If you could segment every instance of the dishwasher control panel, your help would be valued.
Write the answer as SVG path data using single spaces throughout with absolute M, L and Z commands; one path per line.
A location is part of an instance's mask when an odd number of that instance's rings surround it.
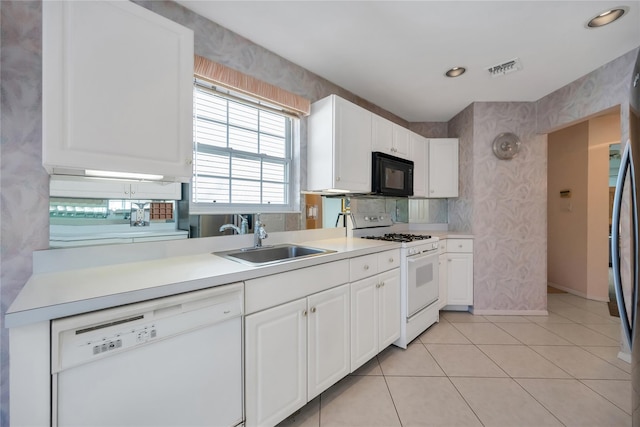
M 151 301 L 114 308 L 52 321 L 52 373 L 56 373 L 68 368 L 102 359 L 140 346 L 151 345 L 155 342 L 231 319 L 242 315 L 242 287 L 231 285 L 183 294 Z M 221 288 L 232 288 L 232 292 L 224 292 Z
M 156 324 L 152 324 L 148 326 L 141 327 L 119 332 L 111 336 L 106 336 L 93 341 L 88 341 L 87 345 L 91 347 L 94 355 L 122 348 L 126 348 L 138 344 L 145 343 L 157 337 L 158 335 Z

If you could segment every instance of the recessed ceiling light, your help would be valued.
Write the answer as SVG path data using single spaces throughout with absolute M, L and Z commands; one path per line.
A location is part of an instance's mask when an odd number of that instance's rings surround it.
M 466 68 L 462 67 L 454 67 L 450 69 L 444 74 L 448 77 L 452 77 L 451 78 L 460 76 L 466 72 Z
M 587 28 L 595 28 L 603 26 L 613 22 L 620 18 L 628 11 L 628 7 L 624 6 L 620 6 L 603 12 L 599 14 L 591 19 L 586 24 Z

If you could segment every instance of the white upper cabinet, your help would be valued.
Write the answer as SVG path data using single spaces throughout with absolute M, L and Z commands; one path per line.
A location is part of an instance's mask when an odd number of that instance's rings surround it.
M 426 188 L 427 184 L 427 162 L 428 158 L 427 154 L 428 150 L 428 140 L 420 135 L 410 132 L 410 158 L 414 163 L 414 184 L 413 182 L 414 197 L 427 197 L 427 192 Z
M 72 198 L 77 197 L 88 198 L 144 200 L 148 199 L 155 200 L 180 200 L 182 196 L 181 183 L 175 182 L 145 181 L 134 181 L 88 177 L 67 176 L 61 175 L 53 175 L 50 180 L 50 197 L 63 197 Z
M 312 104 L 308 125 L 307 178 L 307 189 L 311 191 L 318 191 L 335 189 L 347 192 L 371 192 L 371 123 L 372 113 L 335 95 L 331 95 Z
M 411 132 L 407 129 L 392 122 L 378 115 L 372 114 L 372 135 L 371 150 L 385 153 L 402 158 L 409 159 L 410 153 L 410 136 Z
M 458 157 L 458 148 L 459 144 L 457 138 L 441 138 L 439 139 L 428 139 L 428 146 L 427 197 L 432 198 L 439 198 L 458 197 Z
M 43 164 L 50 174 L 72 169 L 76 172 L 89 169 L 161 175 L 167 180 L 188 181 L 192 174 L 192 95 L 194 40 L 193 31 L 129 1 L 44 1 L 43 6 Z

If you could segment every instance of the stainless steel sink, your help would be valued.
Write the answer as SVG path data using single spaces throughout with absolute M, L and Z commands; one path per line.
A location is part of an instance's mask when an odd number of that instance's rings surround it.
M 213 254 L 246 264 L 255 266 L 281 262 L 320 255 L 337 252 L 336 251 L 288 244 L 283 245 L 269 246 L 258 248 L 248 248 L 244 249 L 220 252 L 216 252 Z

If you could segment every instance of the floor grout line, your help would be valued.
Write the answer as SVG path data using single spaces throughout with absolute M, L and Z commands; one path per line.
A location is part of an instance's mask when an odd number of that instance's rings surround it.
M 469 416 L 473 415 L 480 425 L 484 426 L 487 421 L 483 422 L 480 418 L 480 413 L 476 412 L 470 403 L 469 397 L 474 396 L 465 396 L 455 383 L 456 379 L 471 379 L 475 380 L 492 379 L 503 379 L 515 383 L 530 398 L 553 417 L 553 419 L 562 425 L 566 425 L 561 421 L 560 415 L 566 418 L 566 413 L 562 412 L 554 413 L 551 407 L 547 407 L 539 398 L 545 398 L 546 395 L 542 395 L 533 388 L 531 392 L 524 387 L 521 381 L 535 380 L 536 381 L 567 381 L 577 385 L 578 383 L 587 390 L 602 399 L 602 403 L 607 402 L 612 405 L 611 410 L 619 411 L 623 414 L 628 415 L 630 420 L 630 414 L 622 407 L 615 403 L 616 400 L 620 401 L 620 396 L 607 391 L 607 387 L 613 387 L 615 391 L 614 380 L 620 388 L 626 383 L 630 383 L 630 374 L 620 367 L 613 363 L 613 359 L 606 359 L 608 353 L 604 350 L 598 354 L 594 353 L 595 349 L 591 351 L 584 347 L 601 348 L 612 348 L 614 346 L 586 344 L 578 344 L 548 328 L 546 325 L 562 324 L 563 325 L 579 325 L 596 334 L 607 338 L 614 341 L 613 338 L 595 329 L 590 328 L 588 325 L 612 324 L 617 324 L 613 322 L 606 323 L 607 318 L 601 316 L 596 312 L 578 305 L 570 297 L 562 296 L 566 294 L 555 294 L 548 299 L 551 300 L 551 305 L 557 307 L 549 310 L 549 314 L 566 320 L 566 322 L 536 322 L 527 318 L 527 322 L 521 322 L 495 321 L 495 318 L 488 318 L 484 316 L 478 316 L 483 322 L 468 322 L 452 320 L 458 315 L 447 316 L 446 313 L 441 313 L 440 322 L 431 326 L 436 328 L 438 324 L 446 324 L 454 328 L 450 330 L 446 329 L 442 332 L 441 338 L 445 340 L 448 332 L 459 334 L 460 339 L 467 339 L 469 343 L 428 342 L 422 341 L 423 337 L 429 330 L 426 331 L 413 341 L 410 345 L 421 345 L 435 364 L 435 365 L 442 373 L 442 375 L 419 375 L 411 374 L 395 375 L 386 373 L 382 366 L 387 359 L 386 356 L 382 361 L 379 355 L 374 357 L 376 366 L 372 365 L 373 367 L 360 375 L 353 373 L 349 376 L 382 376 L 386 387 L 386 392 L 390 398 L 400 427 L 406 426 L 407 420 L 404 423 L 401 415 L 404 410 L 397 400 L 399 396 L 394 396 L 390 382 L 392 378 L 446 378 L 446 381 L 454 388 L 449 393 L 455 392 L 461 399 L 459 408 L 463 408 L 464 403 L 470 412 Z M 436 353 L 432 353 L 429 347 L 435 350 L 439 346 L 447 346 L 452 349 L 458 346 L 473 346 L 485 357 L 502 372 L 506 376 L 497 376 L 498 370 L 493 375 L 483 376 L 467 375 L 457 376 L 448 374 L 441 363 L 436 357 Z M 570 348 L 577 348 L 600 361 L 607 363 L 604 365 L 615 369 L 624 374 L 624 379 L 602 378 L 581 378 L 572 374 L 549 358 L 537 350 L 543 350 L 537 347 Z M 538 375 L 534 376 L 511 375 L 504 366 L 506 362 L 505 356 L 501 356 L 505 360 L 502 364 L 498 363 L 498 359 L 492 358 L 488 352 L 490 346 L 515 347 L 521 347 L 533 352 L 536 356 L 541 358 L 540 364 L 544 360 L 550 364 L 549 368 L 553 366 L 558 369 L 558 375 L 560 372 L 567 375 L 567 378 L 562 377 Z M 459 326 L 467 323 L 478 324 L 490 324 L 494 326 L 503 333 L 516 340 L 518 343 L 491 343 L 474 342 L 468 335 L 463 332 L 465 328 Z M 535 325 L 546 332 L 567 342 L 567 344 L 529 344 L 524 341 L 532 342 L 532 339 L 518 338 L 518 329 L 514 327 L 507 328 L 506 324 Z M 564 316 L 562 307 L 558 308 L 558 303 L 566 305 L 571 311 L 573 318 L 580 317 L 590 319 L 590 317 L 581 315 L 582 311 L 586 314 L 601 317 L 604 323 L 583 323 Z M 317 417 L 318 423 L 318 427 L 322 426 L 323 420 L 322 416 L 323 408 L 323 395 L 326 393 L 322 393 L 319 397 L 317 408 L 318 413 Z M 598 383 L 593 381 L 612 382 L 606 385 L 602 383 L 600 392 L 595 388 Z M 459 312 L 466 316 L 474 316 L 469 312 Z M 411 382 L 403 383 L 394 383 L 396 388 L 400 384 L 411 384 Z M 606 371 L 598 371 L 608 374 L 610 369 L 605 367 Z M 513 373 L 527 372 L 519 369 Z M 453 339 L 458 339 L 458 335 L 452 335 Z M 441 359 L 445 353 L 438 353 Z M 486 339 L 491 342 L 491 335 L 486 335 L 490 338 Z M 597 306 L 593 305 L 592 310 L 596 310 Z M 495 353 L 494 357 L 498 357 L 500 353 Z M 388 357 L 396 357 L 394 353 Z M 601 375 L 597 370 L 595 375 Z M 586 383 L 591 381 L 591 387 Z M 460 317 L 459 320 L 464 320 L 464 317 Z M 537 328 L 533 328 L 534 332 L 534 335 Z M 569 366 L 566 362 L 562 365 Z M 418 372 L 430 372 L 428 371 L 415 371 Z M 576 370 L 577 373 L 580 374 L 580 370 Z M 535 397 L 533 391 L 539 397 Z M 551 404 L 547 397 L 547 403 Z M 619 416 L 616 411 L 615 416 Z M 479 341 L 476 335 L 476 341 Z M 491 327 L 486 329 L 492 330 Z M 540 340 L 544 340 L 544 336 Z M 534 373 L 536 371 L 528 371 Z M 388 416 L 392 415 L 388 412 Z M 602 304 L 607 304 L 603 301 Z M 411 373 L 411 370 L 406 371 Z M 526 327 L 523 332 L 527 330 Z M 380 373 L 377 373 L 378 369 Z

